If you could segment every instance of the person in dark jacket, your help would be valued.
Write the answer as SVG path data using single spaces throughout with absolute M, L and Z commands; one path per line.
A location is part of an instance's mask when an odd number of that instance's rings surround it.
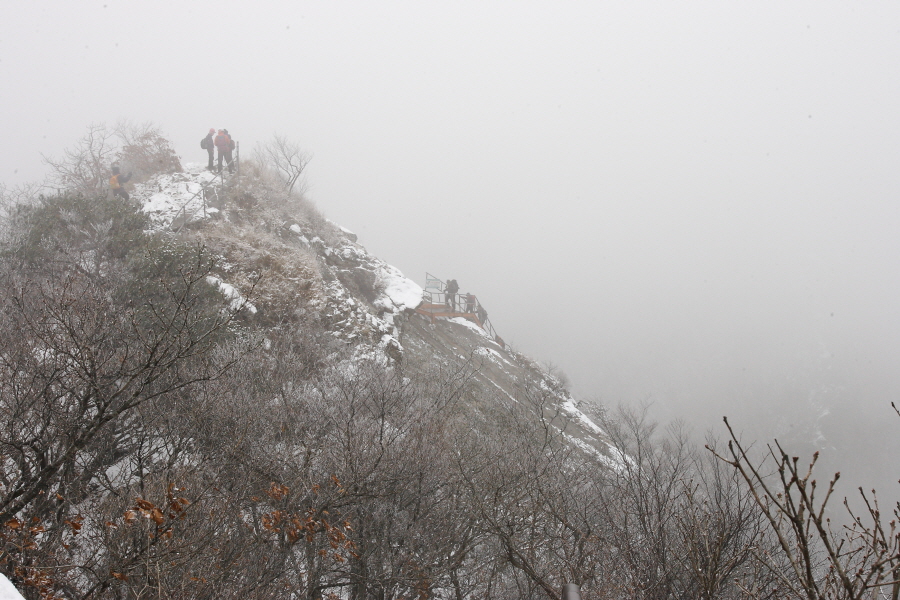
M 465 296 L 466 305 L 465 310 L 466 313 L 473 313 L 475 309 L 476 303 L 476 296 L 468 292 Z
M 123 200 L 128 201 L 130 197 L 126 190 L 124 189 L 123 184 L 130 180 L 132 174 L 124 175 L 120 174 L 120 170 L 118 166 L 113 166 L 112 169 L 113 174 L 109 181 L 110 187 L 114 195 L 122 198 Z
M 459 290 L 458 282 L 454 279 L 452 279 L 447 281 L 446 288 L 446 298 L 445 303 L 452 308 L 452 312 L 456 312 L 456 295 Z
M 231 137 L 222 129 L 220 129 L 215 139 L 214 144 L 218 151 L 218 170 L 221 174 L 223 165 L 223 159 L 225 159 L 230 173 L 234 173 L 234 167 L 231 158 Z
M 233 173 L 234 165 L 233 152 L 236 148 L 236 144 L 234 140 L 230 134 L 227 129 L 223 129 L 226 136 L 228 136 L 229 143 L 228 147 L 228 151 L 226 155 L 226 160 L 228 164 Z
M 217 130 L 211 128 L 208 133 L 205 139 L 205 148 L 208 153 L 208 168 L 211 172 L 215 170 L 214 158 L 215 146 L 214 138 L 213 137 Z

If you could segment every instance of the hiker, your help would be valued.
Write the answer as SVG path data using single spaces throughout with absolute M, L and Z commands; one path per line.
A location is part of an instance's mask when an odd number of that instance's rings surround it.
M 487 320 L 487 312 L 482 305 L 479 304 L 476 309 L 478 320 L 484 325 Z
M 234 167 L 233 152 L 236 148 L 236 144 L 227 129 L 223 129 L 224 132 L 228 138 L 229 142 L 228 151 L 226 155 L 226 161 L 230 164 L 229 168 L 233 171 Z
M 234 172 L 234 168 L 231 159 L 231 137 L 222 129 L 220 129 L 215 139 L 214 144 L 218 151 L 218 172 L 222 173 L 223 159 L 226 159 L 230 174 Z
M 208 170 L 213 171 L 215 170 L 214 159 L 215 143 L 213 137 L 216 132 L 215 128 L 211 128 L 205 138 L 201 142 L 201 148 L 207 150 L 208 154 Z
M 109 184 L 114 196 L 120 196 L 123 200 L 128 201 L 130 197 L 126 190 L 124 189 L 123 184 L 130 180 L 132 174 L 130 171 L 128 175 L 121 175 L 120 170 L 118 166 L 112 166 L 112 172 L 113 174 L 109 181 Z
M 456 312 L 456 299 L 455 295 L 459 290 L 458 282 L 454 279 L 452 279 L 447 281 L 446 288 L 446 298 L 445 303 L 452 308 L 452 312 Z
M 471 293 L 467 293 L 465 296 L 466 304 L 466 308 L 465 313 L 473 313 L 475 308 L 476 301 L 476 297 Z

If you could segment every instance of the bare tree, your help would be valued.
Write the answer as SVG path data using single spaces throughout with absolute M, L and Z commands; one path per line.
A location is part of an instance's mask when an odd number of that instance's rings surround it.
M 259 146 L 258 151 L 263 163 L 273 169 L 289 193 L 293 191 L 301 177 L 312 156 L 301 149 L 299 145 L 290 141 L 285 137 L 275 134 L 271 140 Z M 302 184 L 297 190 L 301 194 L 305 191 Z
M 43 187 L 40 183 L 33 182 L 10 187 L 0 182 L 0 219 L 7 219 L 11 217 L 11 211 L 16 207 L 22 205 L 30 205 L 38 199 Z
M 756 557 L 761 554 L 775 549 L 775 543 L 767 529 L 765 520 L 739 476 L 711 454 L 694 452 L 690 477 L 682 480 L 682 493 L 679 509 L 675 517 L 675 529 L 677 548 L 673 558 L 680 564 L 679 588 L 693 597 L 704 600 L 734 596 L 749 585 L 771 590 L 775 579 L 768 567 Z M 708 446 L 715 447 L 718 442 L 709 438 Z
M 871 496 L 859 489 L 865 508 L 864 514 L 855 514 L 845 498 L 844 505 L 851 518 L 850 524 L 844 527 L 833 525 L 826 509 L 835 491 L 841 473 L 836 473 L 825 488 L 819 488 L 813 474 L 818 455 L 817 451 L 807 467 L 800 466 L 799 457 L 790 457 L 777 441 L 767 447 L 767 464 L 775 467 L 773 477 L 766 476 L 766 464 L 758 464 L 738 438 L 726 418 L 725 422 L 731 436 L 727 453 L 715 454 L 739 473 L 765 517 L 778 542 L 782 558 L 787 560 L 789 571 L 785 573 L 773 566 L 772 571 L 780 574 L 778 585 L 793 596 L 810 600 L 857 600 L 888 597 L 896 600 L 900 593 L 900 502 L 893 507 L 893 519 L 886 524 L 873 490 Z M 774 559 L 770 556 L 763 556 L 771 565 Z
M 89 125 L 84 136 L 77 141 L 75 145 L 64 149 L 61 159 L 43 155 L 43 160 L 51 169 L 49 185 L 85 195 L 105 194 L 107 174 L 118 155 L 118 146 L 115 132 L 102 123 Z
M 491 596 L 509 594 L 514 597 L 559 599 L 563 583 L 577 583 L 594 592 L 606 584 L 612 563 L 609 532 L 604 516 L 609 496 L 600 462 L 566 438 L 566 422 L 556 395 L 538 382 L 525 381 L 514 403 L 500 397 L 484 399 L 486 423 L 476 429 L 464 432 L 457 444 L 457 468 L 469 487 L 471 509 L 477 517 L 476 527 L 491 538 L 483 543 L 484 549 L 492 553 Z
M 102 195 L 106 194 L 111 165 L 118 164 L 123 172 L 134 172 L 137 182 L 159 172 L 179 172 L 183 169 L 170 141 L 165 138 L 158 126 L 151 123 L 136 124 L 123 120 L 111 129 L 103 123 L 91 124 L 84 135 L 72 146 L 64 149 L 61 157 L 57 158 L 44 155 L 43 160 L 50 168 L 51 174 L 47 186 L 87 196 Z

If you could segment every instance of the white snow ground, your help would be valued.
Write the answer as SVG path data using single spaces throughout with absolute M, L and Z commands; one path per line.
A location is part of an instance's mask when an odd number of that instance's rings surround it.
M 205 166 L 195 163 L 189 163 L 184 166 L 184 172 L 160 175 L 154 177 L 145 183 L 135 185 L 133 197 L 142 204 L 143 211 L 148 214 L 154 224 L 158 228 L 171 226 L 172 222 L 183 214 L 189 221 L 203 218 L 204 210 L 207 215 L 219 211 L 209 206 L 204 207 L 202 188 L 214 180 L 216 175 L 207 170 Z M 211 190 L 215 193 L 215 186 L 211 186 Z
M 23 596 L 18 591 L 14 586 L 4 575 L 0 574 L 0 600 L 24 600 Z
M 491 336 L 483 329 L 473 322 L 463 317 L 439 317 L 439 319 L 443 320 L 463 326 L 471 330 L 479 335 L 488 339 L 492 340 Z

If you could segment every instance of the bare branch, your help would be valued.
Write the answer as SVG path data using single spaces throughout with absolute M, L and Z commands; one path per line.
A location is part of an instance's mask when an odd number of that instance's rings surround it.
M 306 191 L 302 183 L 297 187 L 301 177 L 312 156 L 301 149 L 299 145 L 290 141 L 286 137 L 275 134 L 271 140 L 259 146 L 257 152 L 262 157 L 262 162 L 270 167 L 283 183 L 286 190 L 290 193 L 296 188 L 301 195 Z

